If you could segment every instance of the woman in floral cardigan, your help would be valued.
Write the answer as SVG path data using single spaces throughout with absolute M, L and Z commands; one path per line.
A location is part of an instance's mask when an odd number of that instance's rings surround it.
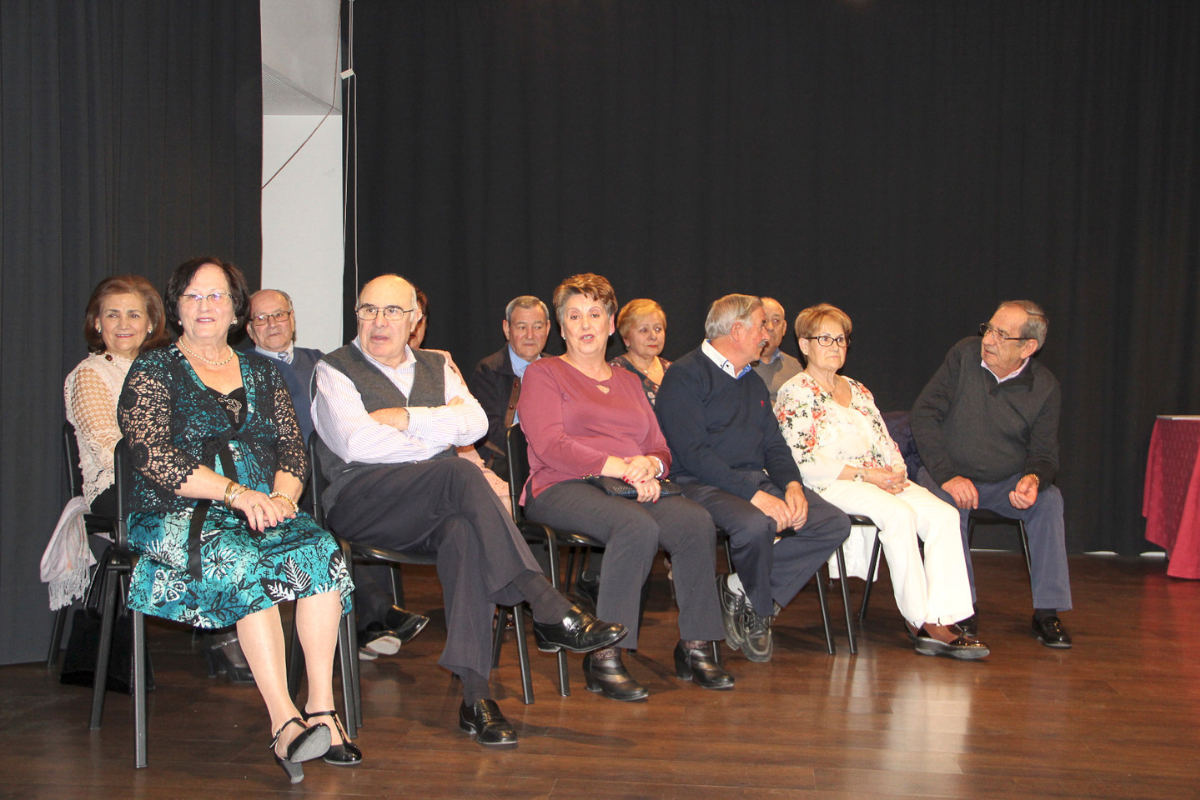
M 847 314 L 833 306 L 823 303 L 800 312 L 795 326 L 805 370 L 786 383 L 778 393 L 775 410 L 783 435 L 791 447 L 805 485 L 847 513 L 868 516 L 878 525 L 880 541 L 889 566 L 896 601 L 918 653 L 977 660 L 989 654 L 986 644 L 965 635 L 955 624 L 973 613 L 957 510 L 907 479 L 904 461 L 868 391 L 861 383 L 836 374 L 845 364 L 852 326 Z M 924 561 L 917 540 L 924 542 Z

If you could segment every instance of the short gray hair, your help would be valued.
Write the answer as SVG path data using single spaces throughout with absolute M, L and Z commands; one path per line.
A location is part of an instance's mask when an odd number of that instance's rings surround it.
M 738 322 L 748 325 L 753 312 L 763 306 L 760 297 L 741 294 L 729 294 L 713 302 L 708 313 L 705 323 L 705 334 L 707 339 L 712 340 L 728 335 L 731 331 L 734 324 Z
M 1027 318 L 1020 331 L 1020 337 L 1024 339 L 1031 339 L 1036 340 L 1039 350 L 1044 344 L 1048 329 L 1048 317 L 1042 308 L 1037 304 L 1028 300 L 1009 300 L 1003 302 L 997 307 L 997 311 L 1006 307 L 1013 307 L 1021 309 L 1027 314 Z
M 505 321 L 511 324 L 512 315 L 517 308 L 526 309 L 541 308 L 548 324 L 550 317 L 548 307 L 545 303 L 535 296 L 529 295 L 525 295 L 516 297 L 507 304 L 505 311 Z

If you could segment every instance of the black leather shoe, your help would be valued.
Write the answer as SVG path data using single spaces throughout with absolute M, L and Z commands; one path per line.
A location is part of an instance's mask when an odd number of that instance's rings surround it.
M 693 681 L 701 688 L 719 690 L 732 689 L 735 682 L 733 677 L 716 662 L 713 652 L 714 643 L 705 642 L 702 647 L 686 648 L 681 640 L 677 645 L 674 652 L 676 674 L 679 679 Z
M 337 766 L 354 766 L 362 762 L 363 756 L 361 749 L 350 741 L 335 711 L 327 711 L 311 712 L 303 711 L 302 716 L 307 723 L 311 718 L 327 716 L 331 718 L 341 739 L 341 744 L 331 744 L 322 759 L 327 763 Z
M 593 653 L 588 653 L 583 660 L 583 669 L 588 690 L 595 693 L 600 693 L 609 698 L 625 702 L 644 700 L 648 695 L 648 690 L 630 676 L 624 666 L 620 654 L 612 658 L 597 659 Z
M 502 714 L 493 699 L 477 700 L 472 706 L 468 707 L 465 702 L 460 705 L 459 718 L 460 729 L 468 733 L 476 734 L 477 744 L 490 747 L 509 747 L 518 745 L 518 738 L 511 725 Z
M 909 636 L 915 643 L 915 650 L 919 655 L 942 656 L 963 660 L 974 660 L 986 657 L 990 654 L 990 650 L 986 644 L 980 641 L 963 636 L 959 636 L 950 642 L 942 642 L 929 635 L 923 627 L 915 635 L 908 629 Z
M 1048 647 L 1058 649 L 1069 649 L 1073 646 L 1071 637 L 1057 616 L 1049 616 L 1039 621 L 1035 616 L 1032 622 L 1032 630 L 1042 644 Z
M 739 650 L 744 643 L 745 633 L 740 626 L 745 603 L 745 596 L 729 589 L 727 582 L 727 576 L 717 575 L 717 582 L 718 594 L 726 636 L 726 642 L 733 650 Z
M 572 652 L 587 652 L 612 645 L 624 638 L 627 632 L 622 624 L 605 622 L 598 619 L 575 604 L 562 621 L 555 624 L 545 624 L 534 621 L 533 630 L 538 649 L 543 652 L 556 652 L 562 648 Z
M 973 639 L 978 636 L 978 617 L 977 613 L 973 613 L 972 615 L 956 623 L 957 627 L 961 630 L 962 634 Z
M 745 638 L 742 649 L 747 658 L 754 662 L 761 663 L 768 662 L 771 658 L 773 650 L 772 623 L 772 616 L 759 616 L 747 602 L 742 615 L 742 627 L 745 632 Z
M 384 626 L 395 633 L 399 638 L 401 646 L 406 644 L 418 635 L 430 621 L 428 617 L 412 612 L 393 604 L 387 612 L 384 618 Z
M 399 651 L 402 643 L 399 634 L 392 630 L 384 628 L 380 622 L 371 622 L 366 629 L 358 632 L 358 642 L 360 651 L 366 651 L 371 655 L 369 660 L 381 655 L 386 656 L 393 655 Z

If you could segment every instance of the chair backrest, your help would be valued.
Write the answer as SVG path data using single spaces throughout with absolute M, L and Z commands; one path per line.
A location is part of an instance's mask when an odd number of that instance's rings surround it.
M 317 445 L 320 440 L 319 434 L 314 430 L 308 440 L 308 451 L 310 462 L 310 476 L 309 493 L 311 497 L 313 509 L 312 516 L 320 527 L 326 527 L 321 499 L 322 495 L 329 483 L 320 468 L 317 453 Z
M 506 447 L 509 470 L 509 491 L 514 522 L 520 523 L 524 518 L 523 510 L 520 499 L 529 475 L 529 470 L 527 450 L 527 440 L 519 424 L 514 424 L 508 428 L 506 435 Z
M 62 428 L 64 460 L 69 489 L 72 497 L 82 496 L 82 474 L 80 462 L 80 454 L 75 429 L 69 421 L 64 421 Z
M 129 510 L 129 493 L 132 487 L 132 460 L 127 440 L 123 438 L 117 442 L 114 451 L 114 474 L 118 516 L 116 522 L 116 543 L 119 548 L 127 549 L 129 540 L 127 522 Z
M 922 463 L 911 431 L 910 420 L 910 413 L 905 411 L 894 411 L 881 414 L 888 430 L 889 435 L 897 445 L 905 462 L 909 478 L 915 480 L 918 471 Z

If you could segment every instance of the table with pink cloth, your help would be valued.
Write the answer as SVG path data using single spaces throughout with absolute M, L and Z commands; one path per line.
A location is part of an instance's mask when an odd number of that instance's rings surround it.
M 1172 577 L 1200 580 L 1200 417 L 1178 417 L 1160 416 L 1156 421 L 1149 449 L 1143 497 L 1143 516 L 1147 519 L 1145 539 L 1166 549 L 1169 560 L 1167 574 Z

